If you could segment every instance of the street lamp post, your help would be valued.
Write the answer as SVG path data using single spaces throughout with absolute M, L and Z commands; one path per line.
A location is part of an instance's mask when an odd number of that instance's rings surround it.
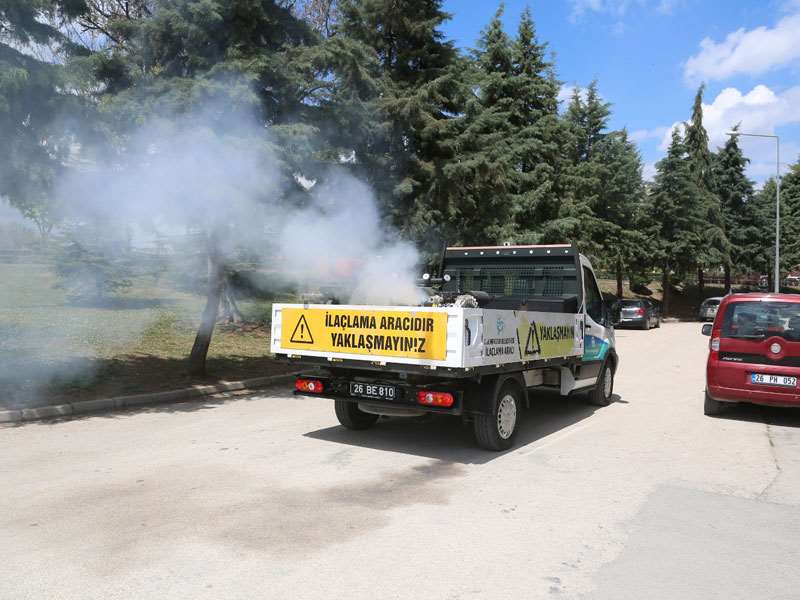
M 780 289 L 780 187 L 781 183 L 780 176 L 780 147 L 779 136 L 775 135 L 746 133 L 735 131 L 725 132 L 730 136 L 740 136 L 766 138 L 775 139 L 776 143 L 776 209 L 775 228 L 776 232 L 775 249 L 774 288 L 775 293 L 779 293 Z

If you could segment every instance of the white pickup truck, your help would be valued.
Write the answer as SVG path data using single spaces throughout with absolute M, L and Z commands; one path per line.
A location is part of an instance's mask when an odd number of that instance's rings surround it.
M 606 406 L 611 400 L 618 361 L 610 312 L 605 306 L 590 261 L 569 245 L 534 246 L 450 247 L 444 252 L 441 274 L 424 280 L 440 289 L 429 289 L 430 299 L 421 306 L 378 306 L 322 304 L 277 304 L 273 305 L 271 340 L 273 353 L 308 370 L 295 381 L 295 394 L 333 398 L 339 423 L 350 429 L 365 429 L 375 424 L 381 416 L 416 416 L 428 413 L 450 414 L 472 422 L 478 445 L 494 451 L 512 447 L 522 410 L 537 390 L 552 389 L 565 396 L 579 390 L 586 391 L 591 403 Z

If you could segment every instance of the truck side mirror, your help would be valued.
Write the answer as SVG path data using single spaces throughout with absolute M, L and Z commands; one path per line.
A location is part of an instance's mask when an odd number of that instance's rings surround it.
M 701 331 L 703 336 L 711 336 L 712 330 L 712 324 L 703 324 Z

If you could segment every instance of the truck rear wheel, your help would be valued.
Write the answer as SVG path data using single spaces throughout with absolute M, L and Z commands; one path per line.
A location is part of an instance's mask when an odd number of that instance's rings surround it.
M 614 376 L 614 371 L 613 364 L 607 360 L 603 365 L 595 387 L 589 393 L 588 398 L 590 403 L 597 406 L 607 406 L 610 404 L 613 392 Z
M 376 423 L 379 417 L 378 415 L 364 412 L 359 409 L 357 403 L 348 401 L 339 400 L 335 400 L 335 412 L 340 424 L 349 429 L 354 430 L 363 430 L 369 428 Z
M 509 449 L 513 446 L 521 414 L 522 400 L 518 388 L 512 384 L 504 384 L 493 403 L 492 415 L 477 414 L 474 419 L 474 433 L 478 445 L 487 450 L 498 451 Z

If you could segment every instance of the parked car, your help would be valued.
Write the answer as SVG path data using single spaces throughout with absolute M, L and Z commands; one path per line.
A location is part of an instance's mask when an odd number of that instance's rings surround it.
M 707 377 L 704 410 L 706 415 L 718 415 L 726 403 L 742 402 L 767 405 L 800 406 L 800 296 L 789 294 L 748 293 L 726 296 L 721 303 L 714 324 L 703 324 L 703 334 L 711 336 L 707 368 Z
M 700 321 L 712 321 L 715 319 L 722 297 L 711 297 L 703 301 L 700 306 L 698 317 Z
M 646 330 L 652 327 L 660 327 L 661 321 L 661 315 L 659 306 L 654 302 L 648 299 L 624 299 L 617 302 L 615 306 L 615 314 L 616 318 L 615 327 L 635 327 Z

